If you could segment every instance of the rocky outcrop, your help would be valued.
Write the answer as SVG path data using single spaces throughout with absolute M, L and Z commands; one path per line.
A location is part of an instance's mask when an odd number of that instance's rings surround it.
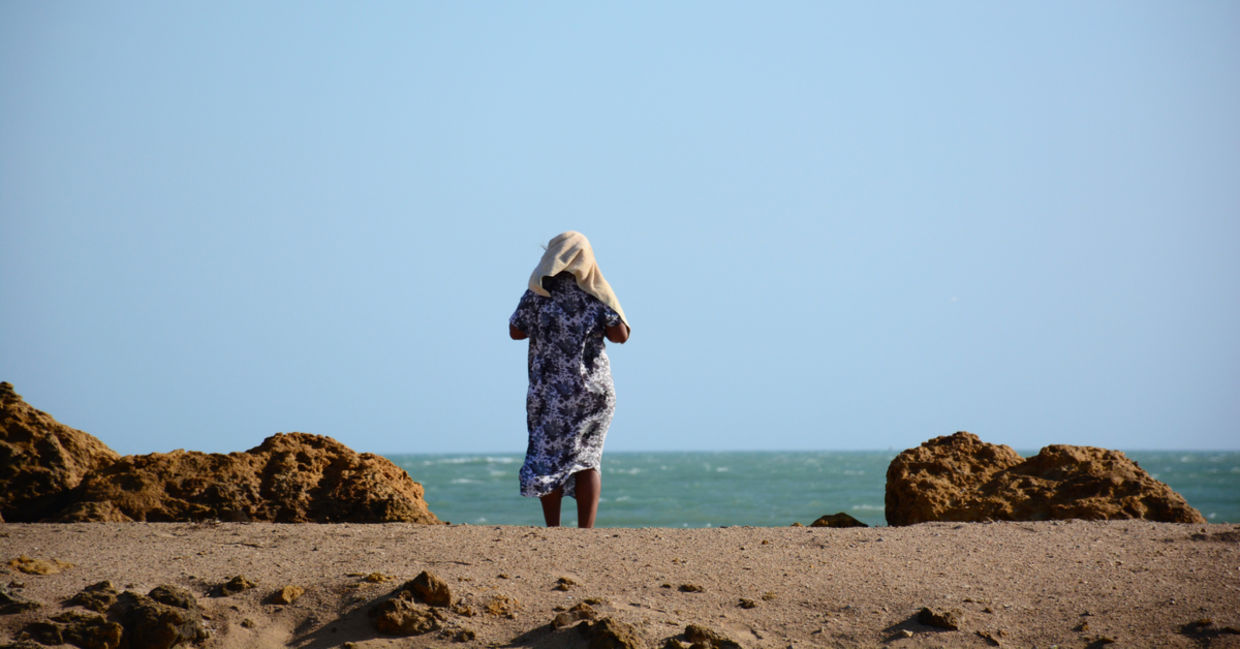
M 85 475 L 115 461 L 119 455 L 90 434 L 63 425 L 49 415 L 30 406 L 15 391 L 12 383 L 0 382 L 0 515 L 8 522 L 25 522 L 41 520 L 50 511 L 55 511 L 64 506 Z
M 57 521 L 62 522 L 190 521 L 203 520 L 299 522 L 396 522 L 441 523 L 424 502 L 422 486 L 389 460 L 374 454 L 356 452 L 329 437 L 300 433 L 276 434 L 249 451 L 224 454 L 183 451 L 121 457 L 89 433 L 72 429 L 26 404 L 8 382 L 0 383 L 0 517 L 11 522 Z
M 80 486 L 79 500 L 68 518 L 72 520 L 93 520 L 94 511 L 114 519 L 117 512 L 134 521 L 176 521 L 199 520 L 299 522 L 396 522 L 441 523 L 425 504 L 422 487 L 388 459 L 369 453 L 358 454 L 330 437 L 299 433 L 283 433 L 267 438 L 261 445 L 247 451 L 223 454 L 179 450 L 169 453 L 127 456 L 88 476 Z M 111 507 L 90 503 L 111 503 Z
M 972 433 L 958 432 L 952 435 L 934 438 L 913 449 L 904 450 L 888 466 L 886 492 L 886 517 L 889 525 L 906 525 L 931 521 L 978 521 L 1083 519 L 1087 520 L 1142 519 L 1166 522 L 1202 523 L 1206 520 L 1169 486 L 1155 479 L 1119 451 L 1085 446 L 1054 445 L 1045 447 L 1036 456 L 1025 459 L 1007 446 L 984 443 Z
M 836 528 L 859 527 L 868 527 L 868 525 L 858 520 L 845 512 L 840 512 L 835 514 L 823 515 L 810 524 L 810 527 L 827 527 Z

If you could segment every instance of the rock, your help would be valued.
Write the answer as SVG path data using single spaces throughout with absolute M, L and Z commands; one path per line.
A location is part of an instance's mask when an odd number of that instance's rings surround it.
M 960 623 L 960 613 L 956 611 L 946 610 L 933 610 L 927 607 L 923 607 L 917 614 L 917 619 L 918 623 L 928 626 L 951 630 L 958 630 Z
M 291 604 L 301 597 L 305 593 L 302 587 L 294 585 L 288 585 L 271 594 L 269 601 L 275 604 L 286 605 Z
M 439 619 L 433 609 L 420 607 L 408 598 L 398 596 L 381 602 L 370 609 L 369 614 L 376 630 L 387 635 L 406 636 L 423 634 L 439 628 Z
M 7 522 L 32 522 L 45 520 L 70 501 L 72 491 L 88 473 L 111 464 L 119 455 L 90 434 L 63 425 L 47 414 L 28 405 L 9 382 L 0 382 L 0 513 Z
M 488 602 L 485 609 L 488 614 L 498 617 L 515 618 L 516 612 L 520 606 L 518 600 L 504 595 L 494 595 Z
M 426 506 L 421 485 L 389 460 L 371 453 L 357 453 L 330 437 L 300 433 L 275 434 L 248 451 L 223 454 L 179 450 L 168 453 L 126 456 L 87 476 L 80 484 L 76 504 L 65 510 L 75 520 L 94 520 L 93 515 L 114 517 L 118 514 L 136 521 L 184 521 L 205 520 L 299 522 L 396 522 L 441 523 Z M 96 509 L 88 503 L 112 503 L 116 512 L 102 504 Z
M 626 623 L 615 620 L 609 617 L 590 623 L 577 626 L 588 640 L 589 649 L 645 649 L 646 643 L 635 627 Z
M 402 588 L 411 592 L 416 600 L 434 606 L 445 607 L 451 605 L 451 594 L 447 584 L 441 579 L 428 571 L 423 571 Z
M 678 589 L 680 592 L 693 593 L 697 593 L 704 592 L 704 588 L 699 585 L 686 583 L 679 586 Z
M 745 598 L 740 598 L 738 604 L 739 607 L 745 609 L 752 609 L 757 607 L 757 602 L 751 599 Z
M 734 641 L 714 631 L 703 626 L 691 624 L 686 627 L 684 634 L 686 639 L 690 642 L 692 647 L 699 647 L 702 649 L 740 649 L 740 645 Z
M 62 632 L 63 626 L 54 622 L 46 620 L 41 620 L 28 623 L 22 628 L 22 635 L 31 639 L 42 645 L 50 645 L 52 646 L 64 644 L 64 640 Z
M 71 644 L 80 647 L 90 649 L 115 649 L 121 646 L 123 635 L 123 626 L 116 622 L 107 620 L 99 615 L 84 614 L 73 611 L 69 611 L 51 618 L 62 625 L 60 631 L 63 643 Z
M 119 593 L 110 581 L 105 580 L 86 587 L 67 601 L 68 605 L 80 606 L 99 613 L 106 612 L 115 602 Z
M 195 601 L 189 608 L 159 602 L 151 597 L 127 591 L 120 594 L 108 614 L 109 618 L 121 624 L 124 628 L 123 646 L 129 649 L 168 649 L 182 643 L 195 643 L 207 638 L 208 634 L 203 624 L 202 614 Z M 172 592 L 173 587 L 164 587 L 166 592 Z
M 7 562 L 10 567 L 26 574 L 43 575 L 58 574 L 68 569 L 73 567 L 73 564 L 55 559 L 46 559 L 34 558 L 25 555 L 24 554 Z
M 827 527 L 836 528 L 859 527 L 868 527 L 868 525 L 843 512 L 822 516 L 811 523 L 810 527 Z
M 183 588 L 171 585 L 160 585 L 153 589 L 148 594 L 149 597 L 157 602 L 168 605 L 193 611 L 199 611 L 201 610 L 195 597 L 187 590 Z
M 1096 520 L 1143 519 L 1163 522 L 1204 523 L 1205 518 L 1167 485 L 1154 479 L 1121 452 L 1086 446 L 1052 445 L 1043 448 L 1038 455 L 1024 460 L 1008 446 L 988 444 L 966 431 L 949 436 L 938 437 L 899 454 L 888 467 L 886 493 L 886 517 L 889 525 L 906 525 L 930 521 L 1026 521 L 1076 519 Z
M 213 590 L 213 594 L 218 597 L 230 596 L 256 587 L 256 584 L 242 575 L 237 575 L 227 582 L 220 584 Z
M 7 586 L 0 585 L 0 615 L 8 615 L 36 609 L 41 607 L 41 604 L 11 592 Z
M 961 498 L 989 480 L 995 473 L 1020 463 L 1022 457 L 1009 447 L 984 443 L 974 435 L 966 432 L 959 432 L 954 435 L 934 438 L 913 449 L 902 451 L 888 466 L 885 501 L 888 525 L 903 525 L 936 520 L 959 520 L 948 517 L 959 509 Z
M 582 602 L 577 604 L 568 610 L 560 613 L 553 620 L 550 626 L 554 629 L 560 629 L 567 626 L 570 626 L 584 620 L 594 620 L 597 616 L 595 609 L 586 603 Z
M 113 503 L 109 501 L 92 501 L 88 502 L 72 502 L 55 516 L 55 522 L 61 523 L 84 522 L 133 522 L 133 519 L 126 515 Z

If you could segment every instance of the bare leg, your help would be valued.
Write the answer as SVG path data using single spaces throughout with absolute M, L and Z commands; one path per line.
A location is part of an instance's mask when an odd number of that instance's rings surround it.
M 562 493 L 562 488 L 558 488 L 550 493 L 540 497 L 540 501 L 542 508 L 546 526 L 551 527 L 556 527 L 560 526 L 560 518 Z
M 578 523 L 578 528 L 593 528 L 596 516 L 601 488 L 601 477 L 597 469 L 589 469 L 575 473 L 575 496 L 577 501 Z

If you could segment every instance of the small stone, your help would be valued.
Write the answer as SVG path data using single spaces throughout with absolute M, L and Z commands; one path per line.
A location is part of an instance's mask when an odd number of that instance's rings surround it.
M 583 602 L 576 605 L 564 612 L 558 614 L 553 620 L 551 624 L 553 629 L 560 629 L 567 626 L 570 626 L 584 620 L 591 620 L 596 619 L 597 614 L 594 608 Z
M 757 607 L 757 604 L 754 600 L 745 598 L 740 598 L 738 604 L 740 608 L 747 609 L 752 609 Z
M 380 583 L 390 581 L 394 579 L 393 576 L 384 574 L 379 572 L 372 572 L 363 576 L 363 580 L 370 583 Z
M 256 626 L 254 621 L 249 618 L 245 618 L 240 622 L 240 626 L 247 629 L 251 629 Z
M 432 610 L 423 608 L 403 597 L 396 597 L 384 601 L 371 608 L 368 614 L 372 618 L 375 629 L 381 633 L 397 636 L 406 636 L 423 634 L 439 628 L 439 620 Z
M 900 635 L 905 638 L 912 638 L 915 634 L 911 630 L 907 629 L 903 629 L 900 631 Z
M 955 611 L 946 610 L 938 611 L 933 610 L 927 607 L 923 607 L 919 612 L 917 616 L 917 621 L 921 624 L 951 630 L 958 630 L 960 622 L 960 614 Z
M 506 617 L 510 619 L 515 618 L 515 612 L 519 607 L 519 603 L 516 599 L 501 595 L 496 595 L 486 604 L 486 612 L 491 615 L 499 617 L 500 616 Z
M 703 626 L 694 624 L 686 625 L 684 633 L 686 639 L 694 646 L 699 646 L 708 647 L 714 649 L 740 649 L 740 645 L 734 641 L 717 632 Z
M 557 579 L 557 585 L 552 589 L 562 591 L 568 591 L 573 586 L 577 585 L 577 582 L 568 577 L 561 577 Z
M 771 601 L 777 598 L 776 593 L 768 591 L 764 593 L 761 597 L 764 601 Z
M 254 588 L 256 584 L 245 577 L 241 575 L 237 575 L 225 583 L 218 586 L 216 592 L 218 596 L 228 596 Z
M 304 594 L 304 588 L 294 585 L 288 585 L 275 592 L 269 597 L 272 603 L 284 605 L 292 604 L 294 602 Z
M 681 584 L 678 589 L 681 592 L 704 592 L 704 588 L 699 585 L 693 584 Z
M 605 618 L 589 624 L 585 624 L 578 627 L 589 640 L 589 646 L 593 649 L 644 649 L 646 645 L 645 641 L 634 626 L 609 618 Z
M 822 516 L 811 523 L 810 527 L 849 528 L 847 527 L 868 527 L 868 525 L 860 521 L 848 514 L 840 511 L 839 513 Z
M 435 575 L 427 571 L 423 571 L 410 582 L 406 584 L 405 589 L 411 591 L 416 599 L 433 606 L 445 607 L 451 605 L 451 593 L 446 583 Z

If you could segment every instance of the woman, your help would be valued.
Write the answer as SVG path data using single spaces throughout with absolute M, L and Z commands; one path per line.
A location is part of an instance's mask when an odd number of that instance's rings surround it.
M 529 338 L 527 412 L 529 439 L 525 461 L 520 472 L 521 495 L 539 497 L 547 526 L 559 526 L 562 496 L 567 495 L 577 500 L 578 527 L 594 527 L 601 484 L 599 471 L 604 440 L 614 412 L 615 394 L 604 339 L 623 344 L 631 332 L 618 300 L 597 266 L 587 237 L 571 230 L 553 238 L 531 276 L 528 286 L 509 322 L 509 334 L 514 341 Z

